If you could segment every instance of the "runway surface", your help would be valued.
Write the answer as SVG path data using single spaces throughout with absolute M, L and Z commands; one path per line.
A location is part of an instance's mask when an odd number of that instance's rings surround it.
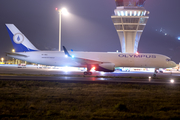
M 18 66 L 17 65 L 11 66 L 4 65 L 0 65 L 0 80 L 38 80 L 43 81 L 41 80 L 51 81 L 68 82 L 72 82 L 91 83 L 129 83 L 148 84 L 176 84 L 180 85 L 180 72 L 169 72 L 161 73 L 157 74 L 157 78 L 156 79 L 152 78 L 148 78 L 153 75 L 153 72 L 135 72 L 137 71 L 132 72 L 128 72 L 116 71 L 112 73 L 97 72 L 93 72 L 93 76 L 84 76 L 83 73 L 85 71 L 79 70 L 72 71 L 66 70 L 62 71 L 64 70 L 53 68 L 38 68 L 35 66 L 28 66 L 25 68 L 18 68 Z M 40 75 L 38 74 L 42 74 L 42 76 L 32 76 L 35 75 Z M 21 74 L 19 75 L 12 75 L 14 74 Z M 172 80 L 173 78 L 174 82 L 170 80 Z M 23 76 L 21 75 L 24 74 Z

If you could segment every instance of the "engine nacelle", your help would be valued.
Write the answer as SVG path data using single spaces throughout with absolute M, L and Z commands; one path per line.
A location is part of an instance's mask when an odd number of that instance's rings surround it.
M 115 64 L 111 63 L 101 63 L 103 64 L 99 64 L 97 65 L 95 70 L 97 71 L 110 72 L 114 72 L 115 70 Z

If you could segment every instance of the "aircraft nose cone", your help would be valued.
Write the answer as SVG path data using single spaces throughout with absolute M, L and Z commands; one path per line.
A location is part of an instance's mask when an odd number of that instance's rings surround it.
M 177 64 L 173 61 L 171 61 L 171 67 L 176 67 Z

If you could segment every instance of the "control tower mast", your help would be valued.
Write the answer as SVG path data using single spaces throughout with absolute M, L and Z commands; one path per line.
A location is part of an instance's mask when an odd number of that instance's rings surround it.
M 148 20 L 149 16 L 148 17 L 149 11 L 144 10 L 144 4 L 146 0 L 115 0 L 117 8 L 114 10 L 115 15 L 113 16 L 111 16 L 113 22 L 118 34 L 120 41 L 121 45 L 122 53 L 136 53 L 138 48 L 138 43 L 139 45 L 140 38 Z

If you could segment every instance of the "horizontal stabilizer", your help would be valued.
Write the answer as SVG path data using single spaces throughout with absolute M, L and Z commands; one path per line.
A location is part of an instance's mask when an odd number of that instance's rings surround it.
M 11 56 L 24 57 L 28 57 L 28 56 L 16 53 L 6 53 L 6 55 Z

